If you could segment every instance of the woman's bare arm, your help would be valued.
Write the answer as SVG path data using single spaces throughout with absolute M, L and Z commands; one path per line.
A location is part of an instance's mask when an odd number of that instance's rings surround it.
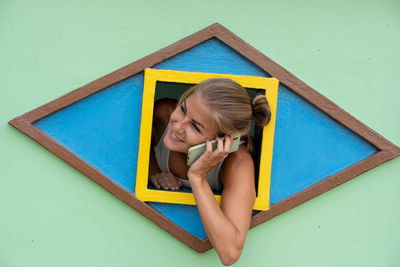
M 207 234 L 210 241 L 217 252 L 223 264 L 228 265 L 232 264 L 238 260 L 241 254 L 251 220 L 252 209 L 255 200 L 254 171 L 254 165 L 251 157 L 245 148 L 241 148 L 240 150 L 232 154 L 226 159 L 222 170 L 224 189 L 222 195 L 222 206 L 219 207 L 207 182 L 205 177 L 189 177 L 192 189 L 201 218 Z
M 159 141 L 164 131 L 168 124 L 170 115 L 176 107 L 177 101 L 174 99 L 161 99 L 154 102 L 153 121 L 152 127 L 151 146 L 150 152 L 149 173 L 149 178 L 156 174 L 161 173 L 161 171 L 157 163 L 155 156 L 154 147 Z M 159 188 L 159 183 L 152 181 L 153 185 Z
M 177 100 L 173 99 L 166 98 L 155 101 L 154 106 L 153 116 L 152 133 L 152 143 L 157 144 L 162 135 L 164 130 L 168 125 L 169 119 L 171 114 L 174 110 L 176 106 L 177 102 Z

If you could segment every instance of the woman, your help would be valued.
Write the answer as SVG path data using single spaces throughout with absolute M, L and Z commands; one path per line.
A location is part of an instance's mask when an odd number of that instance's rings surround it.
M 252 119 L 262 127 L 270 121 L 270 111 L 265 95 L 258 95 L 252 102 L 245 89 L 237 83 L 232 80 L 224 78 L 216 78 L 206 80 L 194 86 L 184 93 L 178 103 L 171 99 L 163 99 L 155 102 L 152 141 L 150 165 L 150 181 L 155 187 L 170 190 L 178 190 L 182 185 L 191 187 L 207 236 L 215 249 L 224 265 L 229 265 L 237 261 L 241 254 L 251 220 L 252 208 L 256 197 L 254 175 L 254 165 L 251 154 L 253 150 L 249 133 Z M 190 166 L 186 165 L 187 152 L 190 147 L 205 142 L 207 146 L 206 152 Z M 233 136 L 241 135 L 242 143 L 237 151 L 228 154 L 233 141 Z M 222 188 L 221 207 L 217 204 L 211 189 L 218 190 Z M 217 139 L 217 147 L 213 152 L 210 140 Z

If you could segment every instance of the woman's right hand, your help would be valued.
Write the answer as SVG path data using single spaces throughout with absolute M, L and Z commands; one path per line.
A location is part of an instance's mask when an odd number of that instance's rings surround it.
M 182 186 L 182 182 L 179 178 L 175 177 L 172 173 L 168 172 L 161 172 L 150 176 L 150 182 L 158 189 L 162 188 L 166 190 L 172 190 L 176 191 L 177 190 Z

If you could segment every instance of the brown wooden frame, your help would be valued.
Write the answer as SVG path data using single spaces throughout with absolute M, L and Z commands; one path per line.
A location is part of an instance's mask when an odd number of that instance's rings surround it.
M 85 85 L 10 121 L 9 124 L 30 137 L 50 151 L 87 176 L 124 202 L 193 249 L 198 252 L 204 252 L 210 249 L 211 245 L 208 239 L 198 239 L 165 217 L 147 204 L 138 200 L 133 194 L 127 191 L 63 146 L 33 125 L 34 122 L 80 100 L 141 72 L 146 68 L 150 68 L 211 38 L 217 38 L 255 64 L 271 76 L 277 78 L 281 84 L 324 112 L 336 121 L 354 132 L 377 148 L 379 152 L 354 164 L 343 170 L 322 180 L 299 192 L 277 203 L 273 204 L 269 210 L 255 214 L 252 219 L 251 228 L 256 226 L 359 175 L 364 172 L 375 167 L 400 155 L 400 148 L 396 146 L 346 112 L 331 101 L 304 83 L 286 70 L 222 26 L 216 23 L 173 44 Z

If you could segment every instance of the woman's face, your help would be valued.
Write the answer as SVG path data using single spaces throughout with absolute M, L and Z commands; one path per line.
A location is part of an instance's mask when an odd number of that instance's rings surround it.
M 190 147 L 204 142 L 208 139 L 211 140 L 215 139 L 216 133 L 216 127 L 214 121 L 211 116 L 211 111 L 207 103 L 204 98 L 194 93 L 185 100 L 180 106 L 178 105 L 171 115 L 169 121 L 167 133 L 164 138 L 164 143 L 169 150 L 178 152 L 187 153 Z

